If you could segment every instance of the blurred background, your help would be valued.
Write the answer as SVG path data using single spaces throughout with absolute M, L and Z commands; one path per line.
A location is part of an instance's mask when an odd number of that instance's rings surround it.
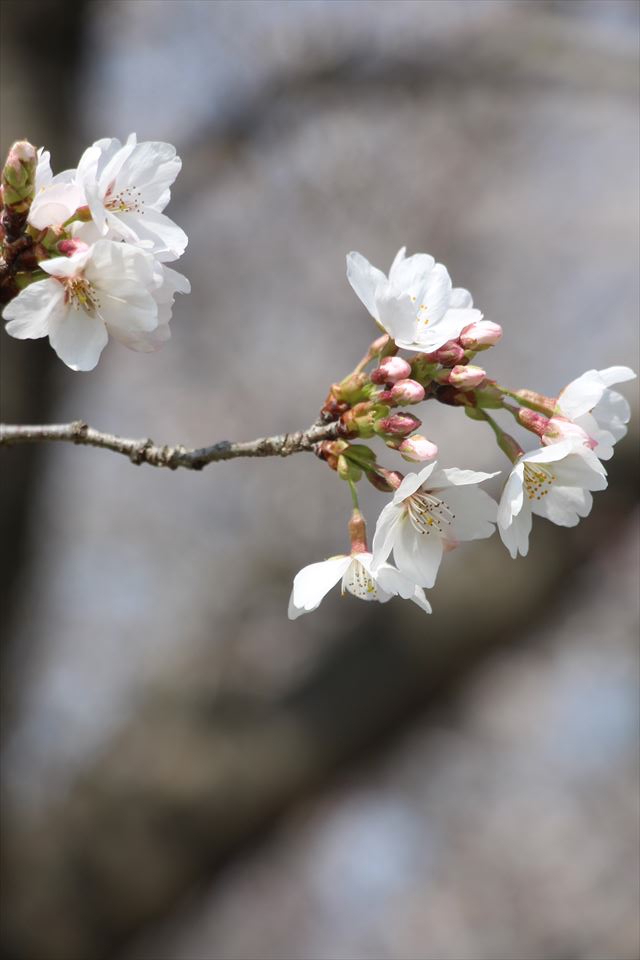
M 398 601 L 380 607 L 330 595 L 316 614 L 290 623 L 285 614 L 291 579 L 300 566 L 345 550 L 349 499 L 345 486 L 312 456 L 217 464 L 200 473 L 156 471 L 102 451 L 61 445 L 2 451 L 3 511 L 2 956 L 13 960 L 634 960 L 639 954 L 637 415 L 609 467 L 611 490 L 597 496 L 593 515 L 569 532 L 538 521 L 529 557 L 512 562 L 496 536 L 449 555 L 431 596 L 433 616 Z M 400 245 L 434 254 L 506 335 L 486 359 L 496 379 L 551 394 L 590 367 L 638 362 L 638 4 L 624 0 L 199 2 L 195 0 L 4 0 L 2 7 L 2 149 L 21 136 L 50 148 L 55 172 L 75 164 L 85 146 L 103 135 L 169 140 L 184 160 L 168 212 L 191 237 L 180 268 L 194 290 L 175 304 L 172 342 L 157 355 L 135 354 L 112 342 L 92 375 L 72 373 L 43 341 L 18 342 L 1 333 L 2 420 L 18 423 L 83 419 L 106 431 L 192 445 L 304 428 L 314 420 L 331 381 L 350 370 L 374 334 L 371 320 L 346 283 L 344 253 L 356 248 L 385 271 Z M 446 464 L 496 471 L 507 467 L 484 426 L 430 404 L 424 424 Z M 363 494 L 371 526 L 386 498 L 372 489 Z M 637 410 L 637 384 L 621 388 Z

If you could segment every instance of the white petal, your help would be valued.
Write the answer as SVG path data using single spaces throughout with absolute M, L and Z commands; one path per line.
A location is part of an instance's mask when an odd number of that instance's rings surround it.
M 392 503 L 399 506 L 407 497 L 416 492 L 421 485 L 422 481 L 422 475 L 425 474 L 425 480 L 430 474 L 431 470 L 437 461 L 435 461 L 419 473 L 411 472 L 404 477 L 399 487 L 394 491 Z
M 451 292 L 450 302 L 449 305 L 450 309 L 467 309 L 473 307 L 473 300 L 469 291 L 463 288 L 454 288 Z
M 425 596 L 424 590 L 390 564 L 383 563 L 377 572 L 378 589 L 383 589 L 390 594 L 399 596 L 404 599 L 410 599 L 427 613 L 431 613 L 431 607 Z
M 406 247 L 401 249 L 394 260 L 389 273 L 389 281 L 403 293 L 416 297 L 426 288 L 435 266 L 435 261 L 432 256 L 422 253 L 415 254 L 407 258 L 403 257 Z
M 124 297 L 141 288 L 148 290 L 155 289 L 156 281 L 154 274 L 155 263 L 151 254 L 132 245 L 103 239 L 93 245 L 85 269 L 85 276 L 99 289 Z
M 372 266 L 366 258 L 354 250 L 347 255 L 347 277 L 351 287 L 374 319 L 380 320 L 375 303 L 375 292 L 377 287 L 386 285 L 387 279 L 383 272 Z
M 415 531 L 409 520 L 405 518 L 398 528 L 398 535 L 394 541 L 394 558 L 400 571 L 420 586 L 430 587 L 434 584 L 443 554 L 443 546 L 441 538 L 435 534 L 421 535 Z
M 78 208 L 86 204 L 86 198 L 84 192 L 74 183 L 63 183 L 52 184 L 52 185 L 36 195 L 29 212 L 28 221 L 38 230 L 63 223 L 73 215 Z
M 33 283 L 25 288 L 4 309 L 3 316 L 8 322 L 6 326 L 6 332 L 17 339 L 37 339 L 48 335 L 52 317 L 60 312 L 64 312 L 64 289 L 62 284 L 51 278 Z
M 147 332 L 155 330 L 158 325 L 158 305 L 150 293 L 142 289 L 134 294 L 129 294 L 125 300 L 103 292 L 100 298 L 99 315 L 109 330 L 116 335 L 116 331 Z
M 421 311 L 421 316 L 424 315 L 430 324 L 435 324 L 443 318 L 450 305 L 452 285 L 450 276 L 444 264 L 437 263 L 425 279 L 425 283 L 420 292 L 421 299 L 418 304 Z
M 404 509 L 391 502 L 383 508 L 378 518 L 372 544 L 373 566 L 375 570 L 388 558 L 392 550 L 397 526 L 404 513 Z
M 443 489 L 450 486 L 459 486 L 473 484 L 478 484 L 493 477 L 499 475 L 500 471 L 489 473 L 480 472 L 455 468 L 445 468 L 438 471 L 432 475 L 429 485 L 429 490 Z
M 409 598 L 426 613 L 431 614 L 432 612 L 432 608 L 426 597 L 424 590 L 421 586 L 415 585 L 413 596 Z
M 86 371 L 93 369 L 97 364 L 102 351 L 107 344 L 108 336 L 104 323 L 98 318 L 90 315 L 81 309 L 67 309 L 62 316 L 57 316 L 51 326 L 49 337 L 51 345 L 62 361 L 73 370 Z
M 566 439 L 539 448 L 527 454 L 521 458 L 521 463 L 553 463 L 561 460 L 573 451 L 577 445 L 574 439 Z
M 629 421 L 631 414 L 630 405 L 624 396 L 614 390 L 607 390 L 601 400 L 591 413 L 599 425 L 610 432 L 617 441 L 623 438 L 627 431 L 626 425 Z
M 417 328 L 416 307 L 410 296 L 400 292 L 394 287 L 386 284 L 377 288 L 374 295 L 375 305 L 375 311 L 372 315 L 377 318 L 389 335 L 401 345 L 409 349 L 419 349 L 410 345 L 414 343 Z
M 163 262 L 174 260 L 180 257 L 184 252 L 188 243 L 188 238 L 185 232 L 166 215 L 154 209 L 145 208 L 144 212 L 139 214 L 131 212 L 113 213 L 113 217 L 119 221 L 121 230 L 124 227 L 126 234 L 133 233 L 140 242 L 148 241 L 152 242 L 152 251 L 157 258 Z
M 417 473 L 418 481 L 419 481 L 418 486 L 424 485 L 432 476 L 434 471 L 437 466 L 438 461 L 434 460 L 433 462 L 429 464 L 424 467 Z
M 529 536 L 532 525 L 532 514 L 527 501 L 519 512 L 511 517 L 509 523 L 504 525 L 499 523 L 498 530 L 503 543 L 507 548 L 514 559 L 520 554 L 525 557 L 528 553 L 529 541 Z
M 498 507 L 497 503 L 483 490 L 477 487 L 448 488 L 443 495 L 444 501 L 454 515 L 450 530 L 445 539 L 456 542 L 480 539 L 490 537 L 494 533 Z
M 181 168 L 181 160 L 176 154 L 176 150 L 171 144 L 164 142 L 141 142 L 134 146 L 117 176 L 115 192 L 128 188 L 135 189 L 141 193 L 145 204 L 145 212 L 150 207 L 160 212 L 170 199 L 169 189 L 175 180 Z
M 522 463 L 518 463 L 514 468 L 505 484 L 498 509 L 497 519 L 500 527 L 505 529 L 510 526 L 514 518 L 522 511 L 524 503 L 524 488 L 523 484 L 524 468 Z
M 635 379 L 637 374 L 631 368 L 624 366 L 612 366 L 598 371 L 601 378 L 607 387 L 620 383 Z
M 572 453 L 555 465 L 553 469 L 556 476 L 558 485 L 580 487 L 593 491 L 602 490 L 607 487 L 607 480 L 606 471 L 594 453 L 585 448 L 581 448 L 578 452 Z
M 36 195 L 51 182 L 53 176 L 50 164 L 50 152 L 40 147 L 37 152 L 37 163 L 35 179 L 35 191 Z
M 571 527 L 575 526 L 581 518 L 587 516 L 591 511 L 593 500 L 591 492 L 575 487 L 562 487 L 554 484 L 548 494 L 539 501 L 535 501 L 532 507 L 534 513 L 545 517 L 555 524 L 560 526 Z
M 40 261 L 39 267 L 54 277 L 67 278 L 79 276 L 82 272 L 91 255 L 91 251 L 80 251 L 68 257 L 62 256 Z
M 586 372 L 566 386 L 560 393 L 557 406 L 561 413 L 568 418 L 572 419 L 590 411 L 600 401 L 606 388 L 606 384 L 597 370 L 593 369 Z
M 337 556 L 328 560 L 306 566 L 294 577 L 293 588 L 290 601 L 289 615 L 291 619 L 317 608 L 326 594 L 341 578 L 351 563 L 351 556 Z

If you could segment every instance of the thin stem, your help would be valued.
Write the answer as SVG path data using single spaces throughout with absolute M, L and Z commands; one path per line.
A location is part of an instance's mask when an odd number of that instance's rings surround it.
M 356 485 L 352 479 L 348 479 L 348 484 L 350 491 L 354 509 L 359 510 L 359 502 Z
M 129 439 L 98 431 L 82 421 L 77 421 L 67 424 L 41 425 L 10 425 L 0 424 L 0 447 L 47 441 L 60 441 L 103 448 L 127 456 L 135 464 L 147 463 L 152 466 L 173 469 L 182 468 L 199 470 L 211 463 L 243 457 L 288 456 L 298 452 L 309 451 L 313 452 L 317 443 L 336 438 L 339 425 L 335 422 L 328 424 L 316 423 L 307 430 L 241 442 L 223 440 L 206 447 L 191 449 L 180 446 L 157 445 L 150 439 Z

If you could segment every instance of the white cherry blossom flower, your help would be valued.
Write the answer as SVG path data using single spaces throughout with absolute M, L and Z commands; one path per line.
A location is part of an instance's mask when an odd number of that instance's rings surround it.
M 162 212 L 170 200 L 170 188 L 181 168 L 181 161 L 172 145 L 164 142 L 137 142 L 136 134 L 131 134 L 124 145 L 116 138 L 98 140 L 83 154 L 78 167 L 78 175 L 84 189 L 94 222 L 102 235 L 135 243 L 146 242 L 155 256 L 164 262 L 176 259 L 184 252 L 188 241 L 185 232 Z
M 384 507 L 378 519 L 372 547 L 375 571 L 393 552 L 396 565 L 402 574 L 424 587 L 433 586 L 445 549 L 452 549 L 462 541 L 485 538 L 493 535 L 497 511 L 497 503 L 476 485 L 496 475 L 452 468 L 436 470 L 437 462 L 433 462 L 419 472 L 408 474 L 394 493 L 392 501 Z
M 295 576 L 288 611 L 289 618 L 294 619 L 318 608 L 322 600 L 337 582 L 342 579 L 341 589 L 343 596 L 345 591 L 365 601 L 376 601 L 384 603 L 396 596 L 411 600 L 427 613 L 431 613 L 431 607 L 426 598 L 423 590 L 390 564 L 382 564 L 374 574 L 372 567 L 372 553 L 364 551 L 333 557 L 325 561 L 306 566 Z
M 110 335 L 128 345 L 132 339 L 147 336 L 159 327 L 159 306 L 156 297 L 161 297 L 166 303 L 171 300 L 170 287 L 177 289 L 185 278 L 181 278 L 177 288 L 174 278 L 164 279 L 169 289 L 159 293 L 161 283 L 153 256 L 132 245 L 102 239 L 92 246 L 71 255 L 42 261 L 39 266 L 51 276 L 26 287 L 4 310 L 7 332 L 18 339 L 32 339 L 48 336 L 51 346 L 67 366 L 74 370 L 90 370 L 95 367 Z
M 597 456 L 578 440 L 568 439 L 541 448 L 522 456 L 515 465 L 505 485 L 498 510 L 498 527 L 501 538 L 513 558 L 527 554 L 533 514 L 543 517 L 560 526 L 572 527 L 589 514 L 592 507 L 592 491 L 604 490 L 607 485 L 606 472 Z
M 628 366 L 613 366 L 599 371 L 594 369 L 586 372 L 566 386 L 558 397 L 556 411 L 560 416 L 571 420 L 587 434 L 594 443 L 593 450 L 598 458 L 608 461 L 613 455 L 613 445 L 626 435 L 630 412 L 628 401 L 619 393 L 610 389 L 612 385 L 635 379 L 636 375 Z
M 464 288 L 452 288 L 452 282 L 446 267 L 427 254 L 420 253 L 406 258 L 404 246 L 396 256 L 391 266 L 388 278 L 357 252 L 347 254 L 347 277 L 356 294 L 379 325 L 402 348 L 416 351 L 433 352 L 449 340 L 455 340 L 464 328 L 482 319 L 482 313 L 473 307 L 472 295 Z

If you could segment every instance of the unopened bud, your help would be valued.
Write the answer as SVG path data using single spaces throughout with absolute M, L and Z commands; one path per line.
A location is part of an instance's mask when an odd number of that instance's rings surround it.
M 423 462 L 434 459 L 437 455 L 438 451 L 438 447 L 424 436 L 415 434 L 402 440 L 397 449 L 405 460 L 413 462 Z
M 57 250 L 63 255 L 70 256 L 76 253 L 85 251 L 89 249 L 89 245 L 82 240 L 72 239 L 64 239 L 57 243 Z
M 421 426 L 421 420 L 411 414 L 405 413 L 397 413 L 380 419 L 376 421 L 374 429 L 377 434 L 395 436 L 406 437 Z
M 563 440 L 569 439 L 581 442 L 590 449 L 594 449 L 598 443 L 592 438 L 577 424 L 570 420 L 560 417 L 552 417 L 547 422 L 547 426 L 541 437 L 542 445 L 548 445 Z
M 421 402 L 425 397 L 425 390 L 423 386 L 416 381 L 411 379 L 404 379 L 396 382 L 389 392 L 391 401 L 400 404 L 413 404 Z
M 519 422 L 526 428 L 540 437 L 544 435 L 550 422 L 549 418 L 539 413 L 527 408 L 519 408 L 517 416 Z
M 550 417 L 553 415 L 557 402 L 556 398 L 552 398 L 527 389 L 517 390 L 515 396 L 522 401 L 532 406 L 536 409 Z
M 453 367 L 461 362 L 464 358 L 464 349 L 457 341 L 449 340 L 435 351 L 426 355 L 431 362 L 440 364 L 447 367 Z
M 486 372 L 480 367 L 473 365 L 468 365 L 460 366 L 454 366 L 450 372 L 449 377 L 449 383 L 458 388 L 464 390 L 472 390 L 485 380 L 486 376 Z
M 4 166 L 2 174 L 3 201 L 5 207 L 13 214 L 27 214 L 35 194 L 35 176 L 37 164 L 37 155 L 35 147 L 27 141 L 18 141 L 11 147 Z
M 480 351 L 488 348 L 496 344 L 502 337 L 502 330 L 501 326 L 490 321 L 486 321 L 482 320 L 471 324 L 464 328 L 461 333 L 459 339 L 461 345 L 466 349 L 476 351 Z
M 371 374 L 370 378 L 375 384 L 395 383 L 408 377 L 411 375 L 411 367 L 409 363 L 401 357 L 394 356 L 384 358 L 376 369 Z

